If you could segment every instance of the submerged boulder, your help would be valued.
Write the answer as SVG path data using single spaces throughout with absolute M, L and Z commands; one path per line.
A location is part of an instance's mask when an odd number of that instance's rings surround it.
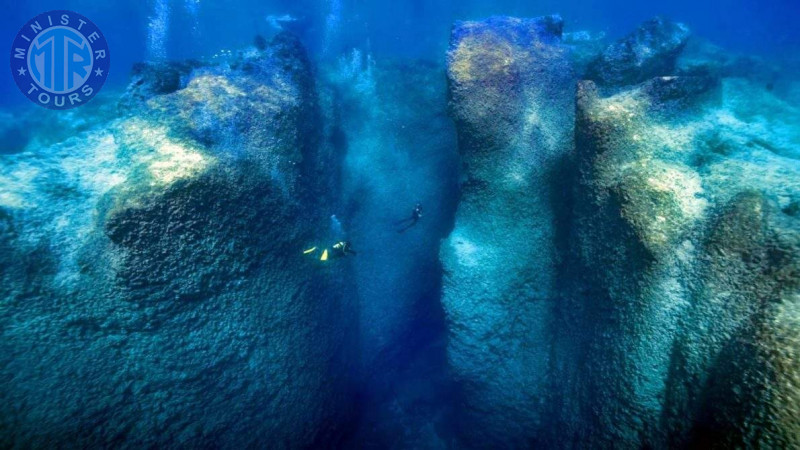
M 131 80 L 120 102 L 120 108 L 124 113 L 138 104 L 156 96 L 171 93 L 185 87 L 192 70 L 203 65 L 198 61 L 161 61 L 157 62 L 145 62 L 137 63 L 132 67 Z
M 560 196 L 563 171 L 572 150 L 574 80 L 567 47 L 561 44 L 562 19 L 556 16 L 533 19 L 498 17 L 478 22 L 459 22 L 453 27 L 448 63 L 452 115 L 455 120 L 462 159 L 462 194 L 453 231 L 442 245 L 441 254 L 445 275 L 442 300 L 449 330 L 448 358 L 451 370 L 462 385 L 464 397 L 460 434 L 465 444 L 524 447 L 540 441 L 545 424 L 551 347 L 552 308 L 556 297 L 557 231 L 554 227 L 567 202 Z
M 350 419 L 349 352 L 355 347 L 355 309 L 336 267 L 323 268 L 302 257 L 303 247 L 318 244 L 319 231 L 329 226 L 321 204 L 335 201 L 336 187 L 332 179 L 316 169 L 328 161 L 316 146 L 317 109 L 310 68 L 301 47 L 288 36 L 281 36 L 250 61 L 255 69 L 198 68 L 181 89 L 154 95 L 122 117 L 57 145 L 0 157 L 0 329 L 3 337 L 0 343 L 0 447 L 120 446 L 135 447 L 189 446 L 254 447 L 272 446 L 306 447 L 337 442 Z
M 653 77 L 674 75 L 676 60 L 687 41 L 690 35 L 688 26 L 657 17 L 642 24 L 637 30 L 607 47 L 604 52 L 588 66 L 586 78 L 603 85 L 616 86 L 630 85 L 642 82 Z

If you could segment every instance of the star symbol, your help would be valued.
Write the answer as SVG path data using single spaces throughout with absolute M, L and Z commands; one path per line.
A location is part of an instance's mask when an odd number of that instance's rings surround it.
M 103 72 L 100 68 L 99 68 L 94 71 L 97 77 L 98 76 L 102 76 Z
M 27 71 L 22 67 L 21 66 L 18 70 L 18 74 L 21 76 L 23 76 L 25 75 Z

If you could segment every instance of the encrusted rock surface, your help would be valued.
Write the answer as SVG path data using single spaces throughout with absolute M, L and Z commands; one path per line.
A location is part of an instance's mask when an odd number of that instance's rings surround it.
M 644 23 L 634 32 L 607 47 L 603 53 L 593 62 L 588 67 L 586 78 L 604 85 L 618 86 L 635 84 L 656 76 L 665 76 L 674 74 L 674 68 L 676 59 L 685 45 L 690 34 L 688 27 L 681 23 L 677 23 L 657 17 Z
M 748 118 L 752 102 L 780 102 L 744 80 L 724 79 L 721 86 L 695 79 L 659 78 L 603 99 L 591 81 L 579 83 L 576 131 L 580 178 L 576 203 L 575 244 L 592 297 L 578 301 L 593 302 L 583 323 L 591 326 L 587 367 L 592 369 L 582 382 L 599 414 L 597 428 L 588 433 L 598 442 L 629 447 L 678 445 L 797 446 L 797 422 L 784 413 L 795 409 L 797 369 L 800 365 L 795 350 L 800 253 L 797 218 L 786 212 L 800 196 L 800 168 L 791 149 L 783 149 Z M 785 131 L 774 118 L 770 118 L 777 136 Z M 742 96 L 748 96 L 750 105 L 743 105 Z
M 334 268 L 322 268 L 302 257 L 302 246 L 314 243 L 328 220 L 315 205 L 335 201 L 333 180 L 317 169 L 328 161 L 317 150 L 314 119 L 318 114 L 310 68 L 300 45 L 282 34 L 262 52 L 245 56 L 235 68 L 200 67 L 187 77 L 186 86 L 169 93 L 152 92 L 135 112 L 57 145 L 1 157 L 0 172 L 0 299 L 0 434 L 2 447 L 126 446 L 131 447 L 299 447 L 336 444 L 349 420 L 351 396 L 345 375 L 356 344 L 354 330 L 355 307 Z
M 562 171 L 572 149 L 574 81 L 568 51 L 560 42 L 562 21 L 556 16 L 536 19 L 493 18 L 480 22 L 460 22 L 454 25 L 448 59 L 452 114 L 456 122 L 462 162 L 462 195 L 453 232 L 442 244 L 441 254 L 445 275 L 442 299 L 450 335 L 448 353 L 451 369 L 463 386 L 462 434 L 465 443 L 521 447 L 533 444 L 540 434 L 547 397 L 547 376 L 550 356 L 552 307 L 555 300 L 556 232 L 554 224 L 561 212 L 558 197 Z
M 557 447 L 658 448 L 701 446 L 788 448 L 798 446 L 797 400 L 800 395 L 800 361 L 797 350 L 800 290 L 800 182 L 798 108 L 777 98 L 760 79 L 732 78 L 729 70 L 684 70 L 674 66 L 689 34 L 685 26 L 656 19 L 611 47 L 589 67 L 587 77 L 598 81 L 577 82 L 575 123 L 566 125 L 559 119 L 573 116 L 563 93 L 574 94 L 566 56 L 558 38 L 559 21 L 549 18 L 529 20 L 496 18 L 481 22 L 456 23 L 448 56 L 452 114 L 456 122 L 463 161 L 463 191 L 455 228 L 440 250 L 446 274 L 443 299 L 450 334 L 449 361 L 466 397 L 459 436 L 466 445 L 489 442 L 500 447 L 541 445 Z M 573 124 L 575 152 L 570 153 Z

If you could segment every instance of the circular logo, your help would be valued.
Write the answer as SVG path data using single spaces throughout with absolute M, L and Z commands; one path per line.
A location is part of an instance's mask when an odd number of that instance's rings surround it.
M 79 106 L 87 102 L 98 93 L 107 78 L 110 65 L 110 55 L 106 40 L 99 28 L 83 15 L 68 10 L 57 10 L 40 14 L 27 22 L 18 33 L 12 45 L 10 61 L 12 75 L 22 93 L 32 101 L 46 108 L 60 110 Z

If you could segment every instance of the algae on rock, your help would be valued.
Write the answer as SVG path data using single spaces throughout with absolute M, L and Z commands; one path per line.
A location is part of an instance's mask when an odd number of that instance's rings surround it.
M 730 88 L 743 82 L 726 78 L 721 85 L 690 77 L 655 79 L 602 99 L 591 81 L 579 85 L 576 129 L 580 176 L 576 206 L 576 249 L 584 268 L 585 282 L 599 289 L 598 297 L 587 300 L 605 305 L 594 309 L 585 323 L 595 323 L 588 365 L 601 373 L 617 372 L 613 377 L 586 376 L 586 385 L 604 409 L 596 436 L 628 447 L 723 443 L 734 446 L 792 444 L 792 430 L 776 428 L 777 419 L 768 417 L 790 404 L 776 408 L 774 402 L 797 395 L 794 388 L 764 380 L 796 376 L 797 362 L 776 361 L 775 355 L 792 355 L 781 341 L 777 318 L 793 324 L 786 314 L 796 303 L 798 247 L 795 218 L 780 211 L 800 196 L 797 160 L 766 149 L 769 138 L 753 129 Z M 780 375 L 774 369 L 778 366 L 790 372 Z
M 291 38 L 280 34 L 265 51 L 243 57 L 230 70 L 215 66 L 197 67 L 180 89 L 150 90 L 128 103 L 128 114 L 60 144 L 0 157 L 0 247 L 13 249 L 0 255 L 3 300 L 0 304 L 0 376 L 5 380 L 0 395 L 1 446 L 203 446 L 243 447 L 274 445 L 302 447 L 338 441 L 352 416 L 352 400 L 347 376 L 357 343 L 353 329 L 355 306 L 343 293 L 348 291 L 334 269 L 326 271 L 304 259 L 301 251 L 327 224 L 323 203 L 337 201 L 332 171 L 321 171 L 328 156 L 318 152 L 319 115 L 310 67 L 302 48 Z
M 484 442 L 499 446 L 528 446 L 543 430 L 548 393 L 548 373 L 557 259 L 555 225 L 562 211 L 559 184 L 572 149 L 573 105 L 574 80 L 567 48 L 560 43 L 562 20 L 556 16 L 533 19 L 498 17 L 479 22 L 457 22 L 453 29 L 448 60 L 452 115 L 456 122 L 462 165 L 462 194 L 453 231 L 442 244 L 441 253 L 445 274 L 442 302 L 445 310 L 450 338 L 448 349 L 450 368 L 464 388 L 463 435 L 467 442 Z

